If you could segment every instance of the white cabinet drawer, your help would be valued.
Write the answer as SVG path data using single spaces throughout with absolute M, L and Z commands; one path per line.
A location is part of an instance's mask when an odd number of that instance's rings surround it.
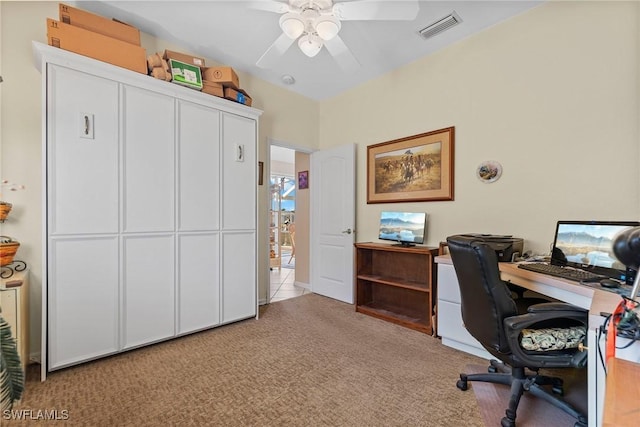
M 452 340 L 458 341 L 474 347 L 483 348 L 481 344 L 467 331 L 463 324 L 460 305 L 440 300 L 438 303 L 438 332 L 440 336 L 448 338 Z
M 454 267 L 452 264 L 438 264 L 438 299 L 460 304 L 460 296 L 458 282 Z

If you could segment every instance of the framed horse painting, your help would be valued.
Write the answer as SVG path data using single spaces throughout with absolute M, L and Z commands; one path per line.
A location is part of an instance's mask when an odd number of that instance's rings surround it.
M 454 200 L 454 126 L 442 129 L 368 146 L 367 151 L 367 203 L 383 203 Z

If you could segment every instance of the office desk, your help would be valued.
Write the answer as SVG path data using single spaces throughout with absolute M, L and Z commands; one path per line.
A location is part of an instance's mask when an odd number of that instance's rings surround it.
M 620 296 L 616 293 L 558 278 L 521 269 L 514 263 L 500 263 L 501 279 L 530 290 L 589 310 L 588 346 L 588 365 L 587 369 L 588 389 L 589 426 L 602 426 L 606 384 L 606 377 L 598 348 L 598 346 L 604 355 L 604 336 L 598 342 L 598 329 L 604 322 L 606 318 L 600 313 L 612 313 L 621 300 Z M 629 348 L 616 351 L 616 357 L 640 364 L 640 343 L 635 343 Z M 618 346 L 623 346 L 629 340 L 618 338 L 616 342 Z
M 602 426 L 606 376 L 598 352 L 598 345 L 603 346 L 603 338 L 598 342 L 598 329 L 606 320 L 600 313 L 612 313 L 621 300 L 620 296 L 614 293 L 555 277 L 520 269 L 513 263 L 500 263 L 501 279 L 546 296 L 584 308 L 589 310 L 588 346 L 588 415 L 590 427 L 598 427 Z M 438 332 L 443 338 L 443 344 L 484 357 L 490 358 L 489 352 L 479 349 L 473 344 L 478 342 L 465 331 L 460 331 L 461 318 L 451 321 L 452 311 L 457 310 L 459 317 L 459 309 L 454 306 L 459 295 L 457 288 L 457 280 L 449 255 L 435 257 L 438 267 Z M 617 351 L 616 357 L 640 363 L 640 344 L 636 343 L 627 349 Z M 627 340 L 618 338 L 619 345 L 624 345 Z

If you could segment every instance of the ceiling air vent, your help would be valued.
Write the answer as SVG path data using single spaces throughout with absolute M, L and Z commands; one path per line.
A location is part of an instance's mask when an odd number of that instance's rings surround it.
M 462 20 L 455 11 L 443 18 L 442 18 L 437 21 L 418 31 L 418 32 L 424 39 L 428 39 L 462 22 Z

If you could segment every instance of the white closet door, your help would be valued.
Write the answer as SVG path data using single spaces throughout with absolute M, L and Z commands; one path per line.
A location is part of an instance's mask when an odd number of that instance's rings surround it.
M 124 248 L 124 348 L 130 348 L 175 336 L 175 311 L 174 304 L 175 298 L 174 275 L 174 235 L 158 235 L 156 236 L 127 236 L 123 238 Z
M 124 232 L 157 231 L 174 231 L 174 144 L 175 134 L 174 99 L 168 96 L 138 88 L 122 85 L 123 108 L 122 117 L 123 124 L 124 204 Z
M 119 324 L 118 271 L 118 237 L 113 237 L 93 238 L 67 238 L 53 239 L 49 247 L 48 292 L 49 305 L 48 312 L 48 356 L 49 368 L 53 369 L 113 353 L 119 350 L 118 337 Z
M 256 295 L 256 258 L 255 253 L 256 247 L 255 232 L 232 232 L 223 234 L 222 254 L 223 266 L 223 323 L 230 322 L 255 316 L 257 312 Z
M 178 168 L 178 204 L 179 217 L 178 231 L 188 231 L 218 230 L 220 226 L 219 216 L 220 200 L 220 111 L 183 101 L 179 101 L 178 105 L 179 111 Z
M 48 219 L 49 235 L 89 233 L 114 233 L 118 230 L 118 86 L 116 82 L 51 64 L 48 68 L 48 100 L 47 117 L 49 125 L 47 151 L 48 177 Z
M 219 246 L 219 233 L 198 235 L 192 234 L 179 236 L 178 244 L 179 258 L 179 286 L 179 333 L 186 333 L 220 324 L 220 277 Z
M 256 150 L 256 121 L 224 112 L 223 117 L 223 159 L 222 163 L 223 177 L 222 195 L 223 223 L 223 230 L 251 230 L 256 228 L 256 192 L 257 186 L 256 171 L 257 167 Z

